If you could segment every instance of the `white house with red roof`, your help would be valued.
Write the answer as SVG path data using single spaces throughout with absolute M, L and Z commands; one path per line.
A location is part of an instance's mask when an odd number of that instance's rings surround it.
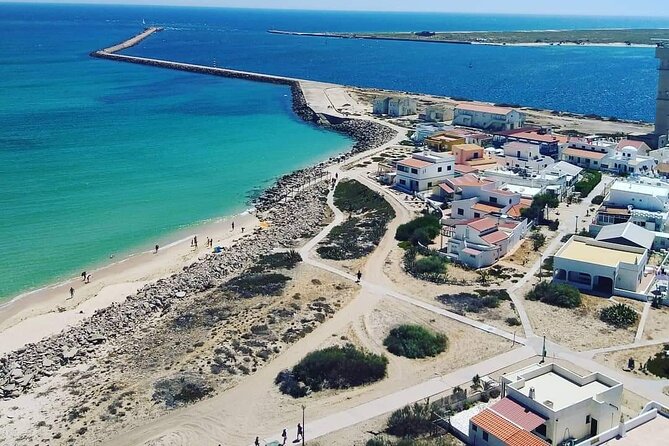
M 413 192 L 421 192 L 429 190 L 441 182 L 454 176 L 455 172 L 454 168 L 455 160 L 453 156 L 449 154 L 424 151 L 426 152 L 415 153 L 409 158 L 397 162 L 396 167 L 395 186 L 403 190 Z
M 560 159 L 583 168 L 624 174 L 655 175 L 656 158 L 642 154 L 648 153 L 647 146 L 643 142 L 631 140 L 622 140 L 617 142 L 592 136 L 583 138 L 570 138 L 569 146 L 561 150 Z
M 512 130 L 524 127 L 526 117 L 524 113 L 512 108 L 494 106 L 489 104 L 477 103 L 460 103 L 455 107 L 454 112 L 453 124 L 478 128 L 486 130 Z
M 519 243 L 527 231 L 527 220 L 519 221 L 501 217 L 496 218 L 490 217 L 473 219 L 455 222 L 453 234 L 448 242 L 447 249 L 448 256 L 454 260 L 475 268 L 483 268 L 494 264 Z

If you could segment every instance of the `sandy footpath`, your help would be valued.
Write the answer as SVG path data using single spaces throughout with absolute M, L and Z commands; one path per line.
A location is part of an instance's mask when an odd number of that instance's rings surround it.
M 222 219 L 191 228 L 190 234 L 159 249 L 158 254 L 148 251 L 132 255 L 114 263 L 89 272 L 92 276 L 91 283 L 85 284 L 80 277 L 75 278 L 22 295 L 0 308 L 0 355 L 59 332 L 89 316 L 98 309 L 103 308 L 114 302 L 120 302 L 147 284 L 180 271 L 183 267 L 192 263 L 211 249 L 205 246 L 207 237 L 214 239 L 214 246 L 228 246 L 235 240 L 252 233 L 254 228 L 260 224 L 254 214 L 245 213 Z M 196 234 L 198 238 L 198 248 L 191 247 L 191 239 Z M 75 288 L 75 297 L 69 300 L 69 287 Z M 235 221 L 235 231 L 231 230 L 231 221 Z M 240 230 L 245 227 L 244 235 Z

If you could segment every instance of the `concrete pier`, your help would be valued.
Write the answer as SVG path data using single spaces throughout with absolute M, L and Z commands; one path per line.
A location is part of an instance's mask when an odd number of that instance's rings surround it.
M 122 50 L 132 47 L 136 45 L 148 37 L 157 32 L 162 31 L 162 28 L 158 27 L 149 27 L 139 34 L 125 41 L 114 46 L 110 47 L 100 50 L 100 52 L 111 53 L 115 53 Z

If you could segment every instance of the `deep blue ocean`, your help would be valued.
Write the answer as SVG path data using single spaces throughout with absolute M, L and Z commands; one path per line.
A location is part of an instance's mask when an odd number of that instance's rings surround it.
M 251 195 L 280 175 L 346 149 L 351 142 L 340 135 L 326 132 L 297 120 L 291 113 L 289 91 L 285 87 L 203 76 L 89 58 L 88 52 L 121 41 L 142 29 L 142 22 L 163 26 L 167 29 L 126 52 L 130 54 L 221 66 L 347 84 L 429 93 L 652 121 L 657 73 L 652 49 L 579 47 L 494 47 L 308 38 L 271 35 L 266 30 L 334 31 L 501 30 L 648 27 L 669 27 L 667 19 L 375 13 L 351 13 L 150 7 L 0 4 L 0 299 L 72 274 L 105 260 L 109 254 L 149 248 L 154 241 L 194 224 L 244 209 Z

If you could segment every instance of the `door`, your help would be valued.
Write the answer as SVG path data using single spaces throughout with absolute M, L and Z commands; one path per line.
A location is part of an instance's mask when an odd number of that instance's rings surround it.
M 596 419 L 592 418 L 591 419 L 591 429 L 590 436 L 593 437 L 597 435 L 598 431 L 598 423 Z

